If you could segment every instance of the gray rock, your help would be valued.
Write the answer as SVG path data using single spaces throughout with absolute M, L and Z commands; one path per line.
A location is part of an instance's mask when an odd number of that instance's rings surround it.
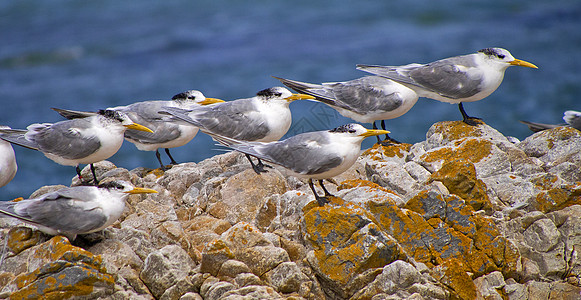
M 547 219 L 540 219 L 531 224 L 524 232 L 524 239 L 528 246 L 540 252 L 546 252 L 554 248 L 559 242 L 560 234 L 556 226 L 551 220 Z
M 148 256 L 144 263 L 144 266 L 140 276 L 142 280 L 152 292 L 154 296 L 158 298 L 162 296 L 167 289 L 186 278 L 195 266 L 195 264 L 184 249 L 176 245 L 168 245 L 159 250 L 152 253 Z
M 275 287 L 278 292 L 283 293 L 287 293 L 298 292 L 302 283 L 303 282 L 309 279 L 303 274 L 298 266 L 293 262 L 283 262 L 276 267 L 272 270 L 266 273 L 264 277 L 269 284 Z

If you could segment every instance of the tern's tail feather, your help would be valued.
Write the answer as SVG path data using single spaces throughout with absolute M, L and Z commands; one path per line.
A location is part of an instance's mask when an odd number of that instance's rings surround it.
M 84 118 L 96 115 L 98 113 L 94 112 L 90 112 L 78 111 L 70 110 L 55 108 L 50 108 L 55 111 L 65 118 L 67 119 L 71 119 Z
M 563 118 L 567 124 L 571 125 L 570 126 L 579 130 L 581 130 L 581 112 L 575 111 L 569 110 L 571 111 L 566 111 Z
M 357 64 L 356 69 L 389 79 L 401 83 L 421 87 L 418 83 L 413 80 L 413 79 L 406 75 L 409 70 L 415 68 L 422 66 L 421 64 L 414 63 L 407 65 L 398 67 L 375 65 L 371 65 Z
M 544 130 L 555 128 L 557 127 L 567 125 L 565 124 L 547 124 L 530 122 L 521 120 L 520 122 L 528 126 L 530 130 L 534 132 L 538 132 Z
M 170 115 L 172 116 L 177 120 L 179 120 L 190 124 L 200 128 L 200 130 L 204 128 L 203 124 L 189 117 L 188 113 L 191 112 L 190 110 L 174 107 L 163 106 L 159 112 L 158 113 L 166 115 Z
M 292 80 L 277 77 L 273 76 L 276 80 L 277 79 L 286 86 L 300 93 L 310 95 L 316 98 L 315 100 L 333 106 L 337 106 L 336 100 L 332 98 L 332 96 L 325 95 L 323 86 L 315 84 L 308 83 Z
M 27 130 L 13 129 L 0 129 L 0 138 L 13 144 L 35 150 L 39 150 L 38 145 L 34 142 L 26 139 L 25 135 L 28 131 Z

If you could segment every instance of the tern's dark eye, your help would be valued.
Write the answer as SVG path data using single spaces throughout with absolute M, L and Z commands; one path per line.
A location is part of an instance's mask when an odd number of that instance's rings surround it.
M 501 59 L 504 59 L 505 57 L 506 56 L 502 54 L 498 54 L 497 57 Z
M 351 133 L 355 133 L 356 131 L 357 130 L 351 129 L 347 132 Z

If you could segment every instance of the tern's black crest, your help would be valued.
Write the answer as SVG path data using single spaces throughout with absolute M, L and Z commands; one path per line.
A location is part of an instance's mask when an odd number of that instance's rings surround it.
M 99 110 L 98 113 L 99 114 L 105 117 L 110 119 L 114 119 L 120 122 L 123 122 L 123 120 L 119 112 L 112 110 Z
M 495 48 L 486 48 L 478 51 L 479 52 L 486 54 L 484 55 L 499 57 L 497 58 L 504 59 L 505 55 L 498 53 Z
M 125 187 L 121 184 L 115 181 L 108 181 L 110 182 L 103 183 L 97 186 L 100 188 L 112 189 L 116 189 L 123 190 L 124 188 Z
M 264 98 L 278 97 L 282 96 L 282 93 L 278 91 L 274 88 L 270 88 L 262 90 L 258 92 L 257 91 L 257 96 L 266 97 Z
M 172 100 L 185 99 L 189 98 L 188 94 L 187 92 L 183 92 L 175 95 L 171 98 Z
M 338 127 L 331 130 L 329 130 L 329 132 L 336 133 L 342 133 L 346 132 L 353 133 L 357 131 L 354 129 L 352 124 L 347 124 Z

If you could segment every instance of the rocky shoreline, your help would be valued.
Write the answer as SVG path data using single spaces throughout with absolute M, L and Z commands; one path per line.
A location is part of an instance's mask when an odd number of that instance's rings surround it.
M 516 144 L 486 124 L 473 127 L 459 121 L 435 123 L 428 131 L 424 142 L 386 147 L 377 145 L 365 151 L 351 169 L 336 178 L 328 187 L 336 196 L 324 207 L 318 206 L 307 184 L 276 169 L 258 176 L 254 173 L 243 155 L 233 151 L 196 163 L 182 163 L 166 171 L 139 169 L 129 171 L 107 162 L 96 164 L 98 175 L 131 181 L 134 185 L 158 190 L 159 194 L 130 196 L 124 213 L 118 222 L 102 232 L 79 237 L 72 244 L 64 237 L 49 237 L 7 218 L 0 219 L 0 242 L 4 247 L 0 268 L 0 298 L 23 299 L 60 299 L 68 297 L 87 299 L 447 299 L 580 299 L 581 260 L 578 256 L 581 246 L 581 132 L 573 128 L 561 127 L 537 133 Z M 34 193 L 39 194 L 59 187 L 47 186 Z

